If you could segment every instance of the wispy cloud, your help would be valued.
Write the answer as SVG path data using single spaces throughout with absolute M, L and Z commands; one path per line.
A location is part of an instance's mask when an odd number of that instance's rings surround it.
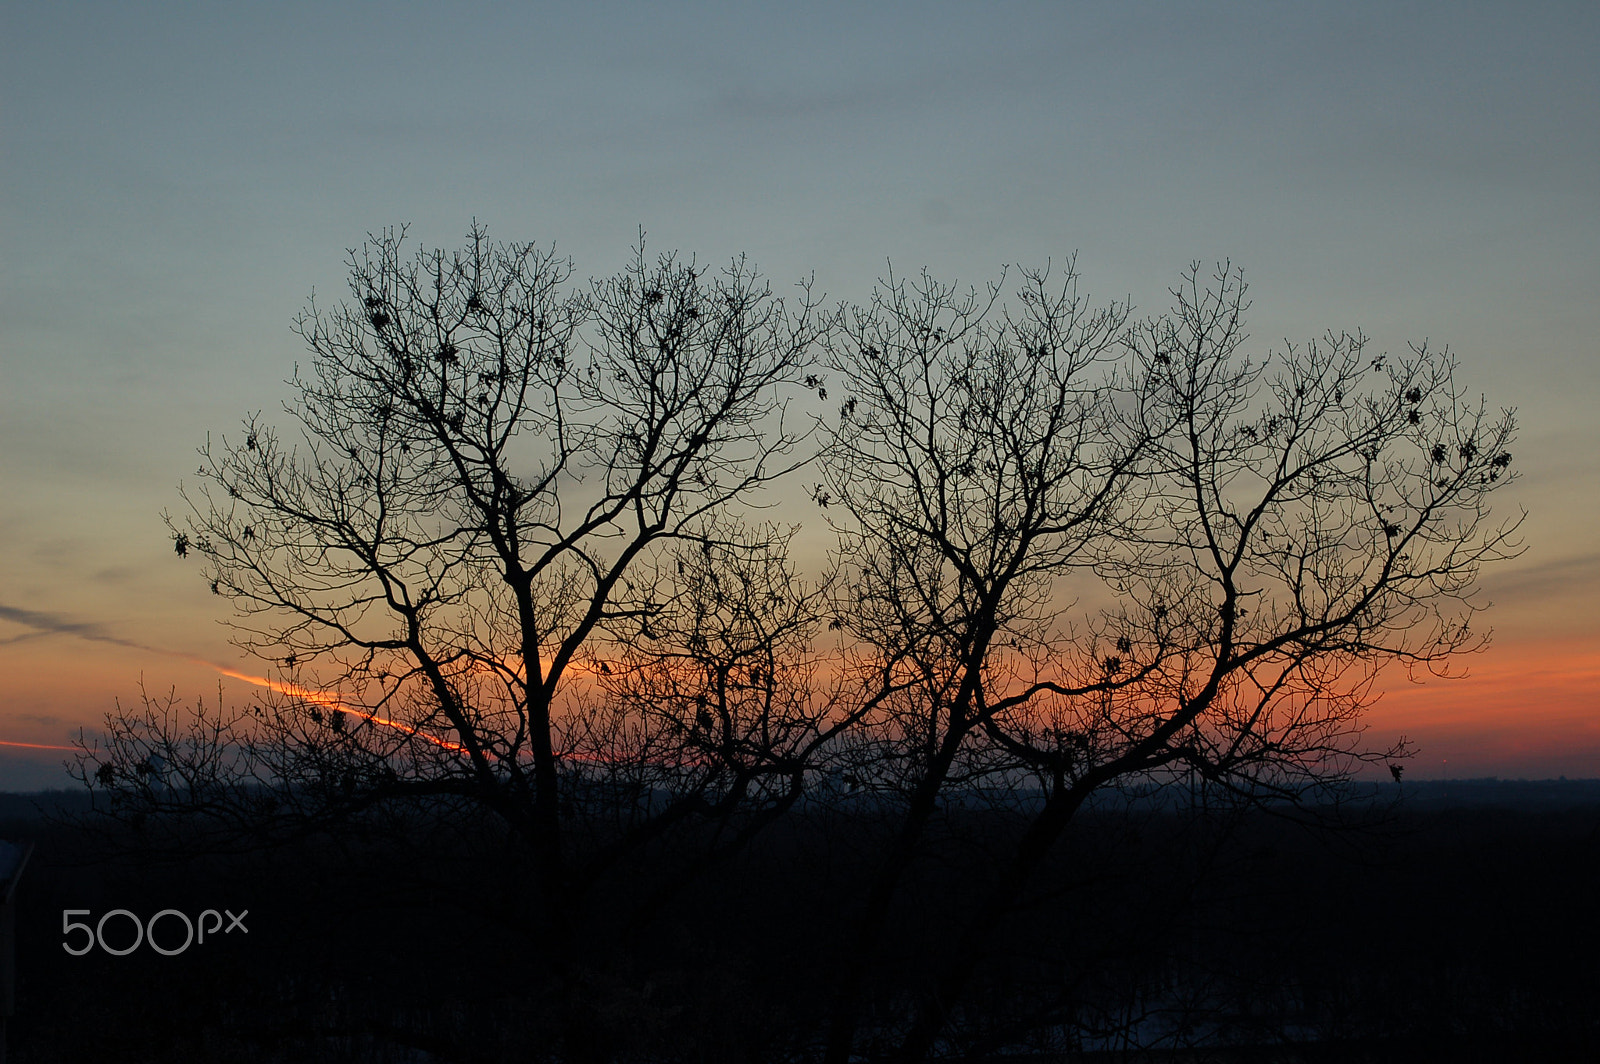
M 52 634 L 69 635 L 88 640 L 177 657 L 187 656 L 116 636 L 104 630 L 102 626 L 94 622 L 77 621 L 49 612 L 30 610 L 0 604 L 0 618 L 32 629 L 32 631 L 0 639 L 0 646 L 43 637 Z
M 1489 597 L 1498 602 L 1543 601 L 1580 596 L 1587 598 L 1600 578 L 1600 552 L 1590 552 L 1489 573 L 1481 583 Z

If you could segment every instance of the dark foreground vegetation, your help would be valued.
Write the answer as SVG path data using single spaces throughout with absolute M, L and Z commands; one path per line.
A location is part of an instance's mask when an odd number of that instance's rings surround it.
M 521 902 L 523 873 L 487 825 L 373 820 L 365 837 L 314 838 L 262 853 L 154 862 L 80 827 L 41 819 L 33 801 L 0 797 L 0 837 L 34 839 L 38 848 L 18 891 L 18 987 L 9 1058 L 18 1064 L 90 1061 L 484 1061 L 564 1059 L 557 1047 L 578 1028 L 590 1031 L 589 1053 L 620 1061 L 789 1061 L 815 1057 L 850 926 L 841 899 L 856 897 L 890 826 L 871 806 L 801 810 L 643 920 L 607 921 L 607 911 L 638 911 L 631 898 L 601 899 L 571 932 L 581 944 L 577 996 L 541 966 Z M 1313 820 L 1108 803 L 1083 815 L 1022 908 L 997 926 L 984 963 L 937 1052 L 961 1060 L 1236 1061 L 1600 1060 L 1600 914 L 1600 786 L 1583 782 L 1520 783 L 1410 784 L 1399 807 L 1383 798 Z M 914 868 L 866 1001 L 863 1049 L 894 1036 L 962 908 L 986 894 L 987 853 L 1004 851 L 1024 817 L 948 806 L 940 812 L 933 843 Z M 246 927 L 165 958 L 145 945 L 123 957 L 65 952 L 61 911 L 90 909 L 90 922 L 118 907 L 147 918 L 162 909 L 247 911 Z M 646 893 L 673 855 L 653 854 L 606 889 Z M 116 949 L 132 940 L 131 926 L 117 917 L 104 930 Z M 169 920 L 161 940 L 174 947 L 183 931 Z M 74 796 L 44 796 L 43 805 L 72 805 Z
M 1520 554 L 1519 513 L 1492 506 L 1512 473 L 1515 415 L 1473 398 L 1446 349 L 1373 352 L 1359 330 L 1250 354 L 1241 272 L 1191 264 L 1153 317 L 1080 294 L 1075 267 L 1025 269 L 982 289 L 893 275 L 860 300 L 830 305 L 805 282 L 784 298 L 743 258 L 718 271 L 639 247 L 621 271 L 580 284 L 571 265 L 533 243 L 494 243 L 475 225 L 459 250 L 413 248 L 402 230 L 375 234 L 351 254 L 347 301 L 308 305 L 296 325 L 311 354 L 281 411 L 212 438 L 169 526 L 173 548 L 231 608 L 235 642 L 267 672 L 244 704 L 145 694 L 81 737 L 71 771 L 107 818 L 100 838 L 52 830 L 33 905 L 46 916 L 37 986 L 67 988 L 31 1006 L 28 1051 L 47 1060 L 41 1015 L 85 1042 L 57 1059 L 542 1059 L 570 1064 L 726 1060 L 909 1064 L 935 1059 L 1284 1055 L 1503 1051 L 1537 1037 L 1546 1056 L 1581 1043 L 1576 1007 L 1595 987 L 1545 953 L 1581 943 L 1580 905 L 1548 907 L 1579 829 L 1552 812 L 1528 824 L 1414 812 L 1392 821 L 1381 798 L 1329 809 L 1367 764 L 1401 779 L 1409 746 L 1367 747 L 1361 721 L 1385 666 L 1438 674 L 1482 643 L 1480 570 Z M 213 921 L 248 907 L 253 926 L 168 958 L 136 946 L 134 918 Z M 88 919 L 108 912 L 126 937 L 69 959 L 51 935 L 91 936 Z M 1336 844 L 1283 822 L 1289 811 L 1343 829 Z M 823 540 L 776 515 L 779 499 L 821 520 Z

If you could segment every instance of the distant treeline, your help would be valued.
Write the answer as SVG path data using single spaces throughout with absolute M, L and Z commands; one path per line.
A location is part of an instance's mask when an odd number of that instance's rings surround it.
M 1414 810 L 1485 806 L 1509 809 L 1549 809 L 1580 805 L 1600 805 L 1600 779 L 1564 778 L 1538 779 L 1489 777 L 1433 780 L 1407 780 L 1400 784 L 1385 782 L 1356 782 L 1349 787 L 1349 798 L 1354 801 L 1401 802 Z M 83 789 L 51 789 L 29 792 L 0 792 L 0 819 L 23 833 L 31 823 L 50 817 L 86 813 L 93 807 L 90 794 Z M 1160 788 L 1149 788 L 1149 801 L 1167 803 L 1174 797 Z M 1114 799 L 1120 804 L 1128 801 L 1126 791 Z
M 1478 781 L 1404 784 L 1411 801 L 1327 824 L 1255 812 L 1183 814 L 1128 807 L 1086 815 L 1020 910 L 1001 919 L 973 992 L 939 1051 L 968 1060 L 1594 1060 L 1600 1045 L 1594 1002 L 1600 999 L 1600 781 Z M 409 823 L 406 834 L 313 837 L 257 854 L 153 861 L 81 826 L 41 820 L 36 806 L 70 812 L 77 795 L 0 796 L 0 836 L 32 838 L 39 846 L 18 893 L 18 994 L 10 1041 L 15 1064 L 88 1061 L 553 1061 L 562 1021 L 554 976 L 528 945 L 542 930 L 518 921 L 525 869 L 491 845 L 493 824 Z M 834 967 L 849 948 L 840 900 L 854 896 L 894 822 L 871 811 L 802 810 L 644 921 L 585 924 L 582 1003 L 609 1037 L 603 1053 L 615 1061 L 802 1061 L 817 1053 Z M 891 1038 L 899 1007 L 945 945 L 942 929 L 986 889 L 986 853 L 1004 848 L 1025 821 L 1004 813 L 949 808 L 914 871 L 871 989 L 864 1030 Z M 115 908 L 147 919 L 159 911 L 248 910 L 247 933 L 218 934 L 172 957 L 142 947 L 124 956 L 64 951 L 63 910 L 91 923 Z M 608 890 L 643 893 L 672 872 L 673 852 L 643 858 Z M 117 916 L 104 929 L 116 949 L 132 940 L 131 924 Z M 161 941 L 174 947 L 183 929 L 168 916 Z

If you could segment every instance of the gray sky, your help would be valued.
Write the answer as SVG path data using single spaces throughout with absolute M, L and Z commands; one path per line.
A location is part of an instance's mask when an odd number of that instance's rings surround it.
M 0 739 L 56 744 L 145 681 L 158 690 L 204 676 L 145 645 L 237 664 L 192 568 L 175 563 L 159 520 L 208 431 L 228 431 L 245 411 L 276 408 L 301 347 L 288 326 L 308 294 L 342 295 L 344 251 L 370 230 L 405 222 L 428 245 L 454 246 L 475 217 L 500 238 L 554 241 L 586 275 L 617 269 L 642 225 L 651 243 L 715 261 L 745 251 L 780 285 L 810 271 L 829 294 L 860 299 L 887 263 L 981 283 L 1006 263 L 1034 264 L 1076 252 L 1088 291 L 1155 311 L 1188 261 L 1232 259 L 1253 285 L 1252 333 L 1262 347 L 1360 326 L 1382 350 L 1426 339 L 1459 352 L 1467 384 L 1524 416 L 1512 502 L 1529 508 L 1527 557 L 1490 581 L 1503 670 L 1533 649 L 1590 657 L 1562 681 L 1569 708 L 1546 738 L 1600 715 L 1594 667 L 1600 626 L 1600 458 L 1600 4 L 1511 4 L 469 4 L 158 5 L 23 2 L 6 6 L 0 41 L 0 608 L 0 665 L 29 679 L 0 694 Z M 1471 760 L 1475 772 L 1600 774 L 1600 731 L 1591 726 L 1578 754 Z M 1520 732 L 1507 702 L 1493 726 Z M 54 629 L 15 619 L 56 617 Z

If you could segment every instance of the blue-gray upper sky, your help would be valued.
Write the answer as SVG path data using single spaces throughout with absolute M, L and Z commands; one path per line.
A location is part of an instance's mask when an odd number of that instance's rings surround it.
M 228 430 L 246 410 L 275 408 L 301 347 L 288 326 L 310 291 L 342 295 L 344 252 L 368 231 L 403 222 L 426 244 L 452 246 L 475 217 L 501 238 L 553 241 L 587 274 L 615 270 L 642 225 L 652 244 L 714 260 L 745 251 L 779 283 L 812 272 L 830 295 L 859 298 L 889 262 L 971 282 L 1077 251 L 1088 291 L 1155 311 L 1188 261 L 1232 259 L 1251 280 L 1259 344 L 1360 327 L 1386 350 L 1425 338 L 1458 351 L 1468 385 L 1524 415 L 1514 502 L 1529 507 L 1529 555 L 1490 583 L 1505 639 L 1596 645 L 1600 575 L 1600 428 L 1600 4 L 1071 4 L 743 4 L 10 4 L 0 23 L 0 596 L 0 656 L 12 674 L 84 653 L 103 661 L 101 685 L 66 698 L 35 684 L 0 696 L 0 738 L 52 743 L 139 676 L 164 689 L 167 665 L 116 640 L 231 660 L 192 569 L 174 565 L 158 517 L 208 431 Z M 54 635 L 10 617 L 61 617 Z M 89 624 L 111 639 L 85 642 L 69 626 Z M 1593 676 L 1574 695 L 1599 711 Z

